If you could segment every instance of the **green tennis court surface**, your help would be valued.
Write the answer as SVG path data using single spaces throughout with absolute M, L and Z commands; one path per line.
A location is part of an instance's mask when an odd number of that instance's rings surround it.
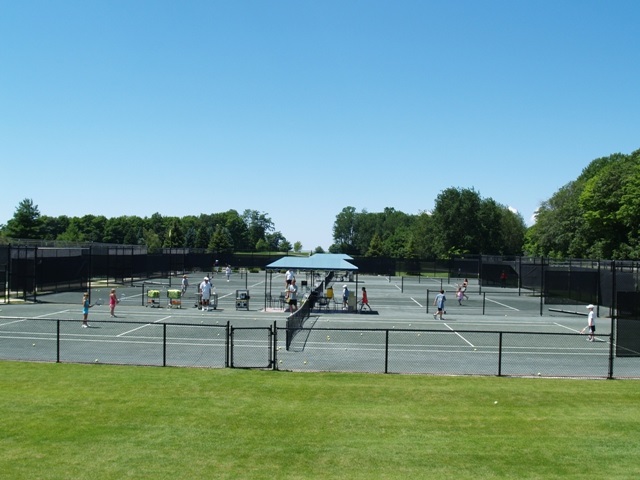
M 65 294 L 73 298 L 71 303 L 49 303 L 0 305 L 0 358 L 55 362 L 57 352 L 61 352 L 60 361 L 163 365 L 224 367 L 229 360 L 233 366 L 302 370 L 491 375 L 525 375 L 607 377 L 610 366 L 610 318 L 597 318 L 596 342 L 586 342 L 586 336 L 577 334 L 586 324 L 586 309 L 581 304 L 567 308 L 579 314 L 555 312 L 540 304 L 540 298 L 512 289 L 482 289 L 472 281 L 467 291 L 468 298 L 460 306 L 455 298 L 456 282 L 422 278 L 413 280 L 375 276 L 361 276 L 346 285 L 355 292 L 366 286 L 370 305 L 376 314 L 346 312 L 337 304 L 313 310 L 301 329 L 294 334 L 289 350 L 285 348 L 283 331 L 288 314 L 272 301 L 284 287 L 284 275 L 274 275 L 266 290 L 264 273 L 213 279 L 218 296 L 218 309 L 206 312 L 198 311 L 188 292 L 181 306 L 169 305 L 166 290 L 177 288 L 174 281 L 157 281 L 150 286 L 160 291 L 161 308 L 149 308 L 142 284 L 115 287 L 121 301 L 116 308 L 116 319 L 109 316 L 108 293 L 113 286 L 93 286 L 92 301 L 100 294 L 106 304 L 91 308 L 89 318 L 90 328 L 81 328 L 81 295 Z M 637 358 L 614 358 L 614 376 L 640 378 L 640 363 Z M 433 319 L 434 307 L 430 304 L 441 287 L 447 296 L 446 313 L 443 321 Z M 236 309 L 236 291 L 247 288 L 250 292 L 249 309 Z M 194 273 L 190 277 L 193 294 L 200 277 Z M 341 282 L 334 285 L 337 297 L 342 286 Z M 231 360 L 227 357 L 230 347 L 233 353 Z M 270 334 L 274 327 L 276 339 Z

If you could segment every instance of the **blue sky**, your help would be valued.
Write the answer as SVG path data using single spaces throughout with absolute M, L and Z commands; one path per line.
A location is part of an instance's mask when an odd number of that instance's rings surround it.
M 483 197 L 517 209 L 528 223 L 537 206 L 578 175 L 593 159 L 640 148 L 640 68 L 639 1 L 462 0 L 424 1 L 289 0 L 183 1 L 112 0 L 0 1 L 0 151 L 1 166 L 0 224 L 11 219 L 20 200 L 31 198 L 43 215 L 179 216 L 250 209 L 266 213 L 290 242 L 301 241 L 305 250 L 331 245 L 334 218 L 346 205 L 376 213 L 388 206 L 412 215 L 433 208 L 436 196 L 448 187 L 473 188 Z

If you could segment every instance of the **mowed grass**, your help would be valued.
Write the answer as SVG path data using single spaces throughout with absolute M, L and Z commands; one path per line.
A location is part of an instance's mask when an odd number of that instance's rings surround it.
M 640 477 L 640 384 L 636 381 L 571 380 L 476 377 L 447 377 L 288 372 L 0 362 L 0 478 L 15 479 L 454 479 L 515 478 L 635 479 Z

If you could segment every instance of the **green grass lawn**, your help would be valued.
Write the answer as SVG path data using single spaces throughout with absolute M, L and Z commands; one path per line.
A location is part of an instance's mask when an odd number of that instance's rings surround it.
M 637 381 L 571 380 L 476 377 L 447 377 L 288 372 L 0 362 L 0 478 L 12 479 L 370 479 L 455 479 L 516 478 L 636 479 L 640 477 L 640 385 Z

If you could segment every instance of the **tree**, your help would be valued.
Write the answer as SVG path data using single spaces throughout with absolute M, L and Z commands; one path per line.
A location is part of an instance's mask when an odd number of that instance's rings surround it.
M 434 240 L 436 237 L 435 227 L 433 222 L 431 212 L 423 211 L 418 214 L 414 223 L 411 228 L 409 244 L 411 248 L 408 255 L 417 258 L 431 258 L 435 256 Z
M 51 217 L 43 215 L 41 218 L 42 225 L 41 232 L 41 238 L 45 240 L 56 240 L 68 227 L 70 221 L 69 217 L 63 215 L 59 217 Z
M 163 245 L 166 248 L 181 248 L 185 246 L 185 237 L 180 224 L 180 220 L 177 218 L 172 218 L 170 221 L 170 225 L 167 231 Z
M 525 236 L 527 228 L 523 218 L 520 214 L 504 208 L 501 213 L 500 225 L 501 239 L 500 243 L 501 247 L 500 253 L 503 255 L 522 255 Z
M 608 157 L 595 159 L 584 169 L 579 177 L 560 188 L 550 199 L 542 203 L 537 213 L 536 222 L 526 233 L 526 251 L 531 254 L 559 257 L 578 257 L 628 259 L 636 258 L 640 252 L 640 237 L 638 233 L 638 222 L 640 215 L 640 150 L 629 155 L 615 154 Z
M 354 207 L 349 206 L 342 209 L 342 210 L 336 217 L 333 228 L 333 234 L 334 244 L 330 248 L 331 253 L 342 253 L 353 254 L 357 251 L 355 243 L 356 227 L 356 213 Z
M 300 253 L 302 249 L 303 244 L 299 241 L 296 241 L 293 246 L 293 251 L 297 253 Z
M 256 250 L 258 240 L 265 239 L 266 235 L 274 230 L 274 225 L 270 218 L 264 213 L 259 212 L 255 210 L 248 210 L 248 209 L 243 212 L 242 217 L 247 228 L 248 232 L 248 245 L 252 252 Z
M 472 189 L 447 188 L 437 196 L 432 216 L 434 239 L 434 253 L 438 256 L 443 258 L 468 253 L 479 253 L 483 245 L 482 235 L 483 231 L 479 216 L 481 201 L 479 193 Z
M 382 241 L 379 235 L 376 233 L 371 240 L 369 248 L 364 256 L 371 257 L 378 257 L 383 256 L 384 252 L 383 253 L 383 248 Z
M 292 248 L 291 243 L 286 240 L 284 240 L 279 243 L 279 249 L 277 249 L 281 252 L 288 252 L 292 250 Z
M 227 228 L 221 225 L 218 225 L 215 230 L 208 245 L 208 252 L 227 253 L 231 253 L 234 251 L 234 247 L 233 240 L 230 233 Z
M 25 199 L 20 202 L 15 211 L 13 218 L 8 221 L 5 230 L 6 235 L 11 238 L 30 239 L 40 239 L 42 234 L 42 226 L 41 215 L 39 211 L 38 206 L 33 203 L 32 199 Z
M 162 243 L 158 234 L 154 231 L 150 229 L 144 228 L 143 231 L 143 235 L 144 243 L 147 247 L 148 253 L 157 253 L 161 251 Z

